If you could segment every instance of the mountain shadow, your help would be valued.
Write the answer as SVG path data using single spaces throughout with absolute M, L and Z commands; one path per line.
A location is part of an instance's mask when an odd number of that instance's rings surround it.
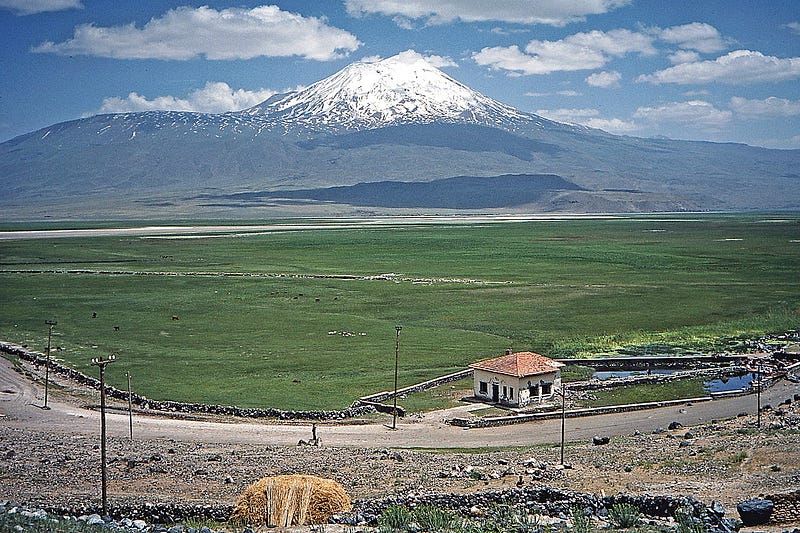
M 460 124 L 431 124 L 402 125 L 319 138 L 299 143 L 299 147 L 311 150 L 318 147 L 326 147 L 338 149 L 351 149 L 383 144 L 414 146 L 431 146 L 471 152 L 497 152 L 506 154 L 525 161 L 531 161 L 536 153 L 554 155 L 562 150 L 556 145 L 530 139 L 501 130 L 478 125 Z
M 239 205 L 256 203 L 266 200 L 318 201 L 366 207 L 472 209 L 508 207 L 536 202 L 548 194 L 566 190 L 586 190 L 581 187 L 556 175 L 546 174 L 510 174 L 492 177 L 481 177 L 463 176 L 441 179 L 428 182 L 409 182 L 389 181 L 362 183 L 350 186 L 297 190 L 265 191 L 201 197 L 205 199 L 236 201 Z

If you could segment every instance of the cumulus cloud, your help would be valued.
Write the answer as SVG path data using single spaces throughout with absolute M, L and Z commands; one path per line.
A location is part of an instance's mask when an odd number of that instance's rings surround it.
M 219 11 L 205 6 L 200 8 L 182 7 L 172 9 L 159 18 L 153 18 L 139 29 L 133 24 L 110 27 L 99 27 L 92 24 L 81 25 L 75 28 L 73 38 L 59 43 L 47 41 L 34 48 L 34 52 L 68 55 L 83 55 L 124 59 L 144 59 L 187 60 L 202 56 L 212 60 L 250 59 L 261 56 L 281 57 L 296 56 L 322 61 L 340 58 L 357 49 L 361 44 L 355 36 L 348 32 L 328 25 L 324 20 L 283 11 L 278 6 L 262 6 L 251 9 L 231 8 Z
M 84 9 L 81 0 L 0 0 L 0 9 L 5 9 L 14 11 L 19 15 L 28 15 L 46 12 L 62 11 L 72 9 Z
M 580 92 L 572 90 L 562 90 L 554 93 L 548 92 L 528 92 L 524 93 L 525 96 L 534 97 L 544 97 L 551 96 L 555 95 L 569 97 L 575 97 L 583 95 Z
M 786 24 L 786 27 L 790 29 L 793 33 L 800 35 L 800 22 L 794 22 Z
M 188 111 L 208 113 L 221 113 L 249 108 L 262 102 L 278 92 L 270 89 L 260 89 L 253 91 L 242 89 L 232 89 L 226 82 L 207 82 L 203 88 L 192 91 L 184 98 L 172 96 L 160 96 L 149 99 L 132 91 L 126 98 L 115 97 L 105 98 L 100 109 L 95 113 L 115 113 L 159 110 Z
M 667 83 L 684 84 L 697 84 L 717 82 L 721 83 L 736 84 L 782 81 L 800 77 L 800 57 L 782 59 L 772 56 L 767 56 L 757 51 L 741 50 L 736 50 L 714 60 L 689 62 L 681 64 L 651 74 L 639 76 L 636 81 L 649 82 L 655 84 Z
M 629 4 L 631 0 L 506 0 L 493 4 L 489 9 L 483 1 L 473 0 L 346 0 L 345 4 L 349 14 L 356 16 L 377 14 L 394 17 L 396 21 L 421 19 L 432 25 L 449 23 L 458 20 L 466 22 L 496 21 L 523 24 L 546 24 L 560 27 L 570 23 L 585 20 L 585 16 L 605 13 Z
M 596 30 L 574 34 L 558 41 L 547 41 L 533 40 L 528 43 L 524 52 L 516 45 L 507 47 L 486 47 L 472 56 L 478 64 L 497 70 L 503 70 L 522 75 L 545 74 L 560 71 L 571 71 L 601 68 L 613 57 L 620 57 L 632 52 L 644 55 L 652 55 L 657 53 L 652 44 L 652 37 L 625 29 L 618 29 L 605 32 Z
M 458 65 L 452 58 L 448 56 L 432 55 L 426 55 L 428 56 L 423 56 L 425 60 L 433 66 L 438 68 L 453 67 L 458 67 Z
M 658 30 L 658 36 L 661 40 L 675 45 L 683 49 L 695 50 L 699 52 L 708 54 L 719 52 L 725 49 L 727 45 L 725 40 L 716 28 L 706 23 L 694 22 L 693 23 L 671 27 L 666 29 Z
M 633 122 L 615 118 L 608 119 L 601 117 L 598 110 L 589 108 L 577 109 L 562 109 L 542 109 L 535 111 L 536 114 L 555 121 L 565 123 L 576 124 L 598 129 L 617 134 L 623 134 L 635 131 L 640 128 Z
M 634 114 L 634 118 L 641 119 L 651 123 L 679 123 L 691 127 L 707 130 L 718 130 L 730 124 L 732 117 L 732 111 L 716 109 L 711 103 L 700 100 L 692 100 L 692 101 L 668 103 L 657 107 L 639 107 Z
M 778 117 L 795 116 L 800 115 L 800 101 L 775 97 L 771 97 L 761 100 L 756 100 L 739 97 L 732 97 L 730 101 L 730 107 L 736 115 L 749 119 L 758 119 Z
M 700 56 L 697 52 L 689 50 L 680 50 L 668 56 L 669 61 L 674 65 L 695 62 L 700 60 Z
M 585 81 L 588 85 L 601 88 L 609 88 L 618 86 L 623 76 L 617 71 L 603 71 L 598 73 L 594 73 L 588 76 Z

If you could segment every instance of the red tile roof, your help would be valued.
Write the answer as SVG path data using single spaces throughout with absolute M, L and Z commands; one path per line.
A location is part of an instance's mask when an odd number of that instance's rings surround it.
M 513 376 L 520 378 L 528 376 L 552 372 L 556 371 L 562 364 L 536 353 L 530 352 L 518 352 L 509 354 L 503 356 L 474 363 L 469 365 L 471 368 Z

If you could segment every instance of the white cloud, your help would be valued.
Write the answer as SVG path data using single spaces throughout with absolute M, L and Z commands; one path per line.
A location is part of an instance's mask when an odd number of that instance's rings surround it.
M 641 76 L 636 80 L 656 84 L 666 83 L 687 84 L 699 84 L 716 82 L 734 84 L 781 81 L 800 77 L 800 57 L 782 59 L 772 56 L 766 56 L 757 51 L 737 50 L 720 57 L 715 60 L 691 62 L 678 65 L 650 74 Z
M 189 111 L 208 113 L 221 113 L 249 108 L 262 102 L 278 92 L 273 90 L 261 89 L 250 91 L 243 89 L 233 89 L 225 82 L 207 82 L 203 88 L 192 91 L 184 98 L 172 96 L 159 96 L 149 100 L 144 96 L 132 92 L 125 98 L 115 97 L 105 98 L 97 113 L 115 113 L 160 110 Z
M 700 60 L 700 56 L 697 52 L 688 50 L 680 50 L 668 56 L 669 61 L 674 65 L 695 62 Z
M 603 88 L 607 88 L 619 86 L 622 76 L 618 71 L 604 71 L 592 74 L 585 79 L 586 83 L 591 86 Z
M 505 0 L 489 6 L 481 0 L 346 0 L 345 4 L 349 14 L 356 16 L 375 14 L 398 17 L 402 19 L 424 19 L 427 24 L 444 24 L 459 20 L 466 22 L 497 21 L 524 24 L 546 24 L 560 27 L 570 23 L 585 20 L 585 16 L 605 13 L 628 4 L 631 0 Z
M 523 53 L 517 45 L 506 47 L 486 47 L 472 56 L 478 64 L 497 70 L 504 70 L 521 75 L 548 74 L 554 72 L 584 70 L 601 68 L 613 57 L 619 57 L 631 53 L 650 55 L 657 53 L 652 45 L 652 38 L 643 34 L 622 29 L 605 32 L 595 30 L 590 32 L 573 34 L 559 41 L 546 41 L 534 40 L 528 43 Z
M 211 60 L 249 59 L 261 56 L 281 57 L 298 56 L 321 61 L 340 58 L 357 49 L 361 44 L 355 36 L 348 32 L 328 25 L 324 20 L 283 11 L 276 6 L 262 6 L 251 9 L 231 8 L 218 11 L 208 7 L 178 7 L 167 12 L 159 18 L 153 18 L 140 29 L 133 24 L 110 27 L 100 27 L 90 24 L 76 26 L 72 39 L 59 43 L 45 42 L 33 49 L 36 52 L 70 55 L 84 55 L 122 59 L 144 59 L 189 60 L 202 55 Z
M 433 66 L 438 68 L 453 67 L 458 67 L 458 65 L 452 58 L 448 56 L 432 55 L 426 55 L 428 56 L 423 56 L 425 60 Z
M 524 93 L 524 96 L 533 97 L 546 97 L 555 95 L 569 97 L 575 97 L 583 95 L 580 92 L 572 90 L 562 90 L 554 93 L 546 92 L 528 92 Z
M 535 111 L 536 114 L 551 120 L 559 122 L 582 125 L 618 134 L 628 133 L 639 129 L 635 122 L 626 121 L 616 118 L 608 119 L 600 117 L 600 113 L 598 110 L 589 108 L 577 109 L 542 109 Z
M 81 0 L 0 0 L 0 9 L 6 9 L 14 11 L 19 15 L 28 15 L 46 12 L 60 11 L 72 9 L 84 9 Z
M 730 107 L 736 115 L 749 119 L 757 119 L 777 117 L 796 116 L 800 115 L 800 101 L 775 97 L 771 97 L 761 100 L 756 100 L 739 97 L 732 97 L 730 101 Z
M 723 51 L 727 46 L 725 40 L 716 28 L 706 23 L 694 22 L 693 23 L 672 27 L 658 31 L 658 35 L 661 40 L 676 45 L 681 48 L 686 49 L 695 50 L 699 52 L 708 54 Z
M 800 134 L 789 138 L 777 139 L 762 139 L 752 143 L 757 146 L 762 146 L 767 148 L 782 149 L 800 149 Z
M 534 111 L 534 113 L 553 121 L 576 124 L 581 124 L 590 119 L 598 117 L 600 114 L 599 110 L 586 108 L 580 109 L 573 109 L 562 108 L 558 109 L 541 109 Z
M 611 133 L 622 134 L 633 132 L 640 129 L 638 125 L 631 121 L 625 121 L 617 118 L 607 119 L 597 117 L 589 119 L 583 124 L 589 127 L 603 130 Z
M 800 22 L 794 22 L 786 24 L 786 27 L 790 29 L 793 33 L 800 35 Z
M 712 104 L 699 100 L 668 103 L 658 107 L 639 107 L 634 114 L 634 118 L 642 119 L 652 123 L 679 123 L 686 126 L 706 130 L 718 130 L 728 125 L 732 119 L 732 111 L 716 109 Z

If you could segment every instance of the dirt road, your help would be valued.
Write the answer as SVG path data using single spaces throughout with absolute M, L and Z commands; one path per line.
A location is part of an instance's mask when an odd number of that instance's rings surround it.
M 363 424 L 319 424 L 319 435 L 327 445 L 342 447 L 463 448 L 521 446 L 560 442 L 560 420 L 549 420 L 492 428 L 466 430 L 445 424 L 444 419 L 466 408 L 456 408 L 450 412 L 440 412 L 400 419 L 396 431 L 387 427 L 391 419 Z M 83 407 L 75 397 L 50 389 L 49 410 L 42 409 L 43 389 L 15 370 L 12 362 L 0 357 L 0 414 L 5 424 L 30 431 L 44 430 L 87 435 L 97 434 L 100 413 Z M 137 414 L 134 418 L 134 433 L 142 438 L 211 443 L 249 443 L 267 445 L 294 445 L 310 436 L 309 422 L 279 423 L 263 421 L 215 419 L 183 419 Z M 730 418 L 744 412 L 755 413 L 756 399 L 753 395 L 681 406 L 571 419 L 566 420 L 567 441 L 585 441 L 596 435 L 630 435 L 636 431 L 649 432 L 657 428 L 666 428 L 673 420 L 689 426 L 707 423 L 714 419 Z M 800 385 L 782 382 L 762 393 L 762 403 L 774 405 L 800 392 Z M 128 415 L 120 412 L 111 412 L 107 418 L 107 430 L 111 436 L 126 436 L 129 430 Z

